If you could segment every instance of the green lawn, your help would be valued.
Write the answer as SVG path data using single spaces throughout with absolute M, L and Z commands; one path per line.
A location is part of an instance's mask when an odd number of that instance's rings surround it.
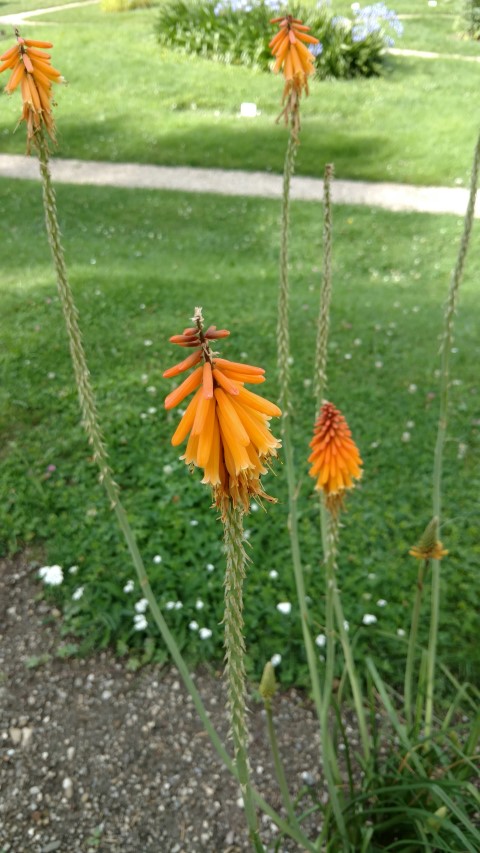
M 222 575 L 221 528 L 198 476 L 190 476 L 169 441 L 179 415 L 163 411 L 162 400 L 174 384 L 160 376 L 179 356 L 167 339 L 186 325 L 195 305 L 202 304 L 207 321 L 231 328 L 232 337 L 221 346 L 224 355 L 267 367 L 266 395 L 276 400 L 275 338 L 279 207 L 275 202 L 180 194 L 60 186 L 58 196 L 66 253 L 112 463 L 161 604 L 181 600 L 184 608 L 166 613 L 190 659 L 221 656 Z M 352 632 L 359 630 L 360 647 L 372 649 L 396 677 L 404 649 L 396 630 L 407 629 L 417 566 L 407 553 L 430 518 L 432 453 L 438 410 L 437 356 L 442 310 L 461 226 L 457 219 L 342 207 L 335 210 L 334 296 L 331 333 L 329 397 L 344 410 L 365 462 L 361 487 L 350 497 L 342 535 L 340 579 Z M 133 603 L 141 594 L 121 591 L 133 568 L 115 530 L 82 433 L 55 284 L 43 235 L 39 185 L 2 181 L 4 236 L 0 248 L 2 270 L 0 384 L 2 450 L 0 524 L 4 552 L 41 542 L 47 562 L 79 566 L 78 575 L 68 575 L 57 594 L 66 612 L 68 625 L 96 644 L 112 640 L 140 647 L 144 638 L 132 630 Z M 463 676 L 473 676 L 477 635 L 479 537 L 478 532 L 478 358 L 477 284 L 480 266 L 474 244 L 462 290 L 453 358 L 451 424 L 445 462 L 444 542 L 451 552 L 444 565 L 441 647 L 443 660 Z M 314 407 L 311 385 L 321 257 L 321 208 L 314 204 L 293 204 L 292 333 L 295 438 L 301 486 L 300 521 L 308 588 L 318 631 L 323 627 L 323 590 L 317 508 L 306 464 Z M 282 679 L 302 681 L 304 671 L 296 607 L 289 618 L 276 611 L 278 601 L 295 601 L 286 526 L 286 485 L 281 463 L 266 483 L 280 503 L 247 518 L 253 561 L 248 580 L 246 615 L 252 671 L 258 676 L 264 661 L 275 652 L 283 654 Z M 203 642 L 187 627 L 192 619 L 213 630 L 213 639 Z M 368 612 L 379 617 L 376 628 L 361 628 L 362 615 Z M 86 589 L 77 603 L 70 596 L 80 584 Z
M 55 42 L 54 64 L 64 72 L 70 86 L 58 89 L 56 114 L 59 132 L 58 156 L 177 165 L 181 164 L 281 171 L 285 144 L 285 130 L 275 125 L 282 85 L 278 78 L 248 69 L 222 66 L 206 60 L 190 58 L 158 48 L 152 31 L 158 9 L 113 15 L 104 14 L 97 6 L 55 13 L 53 21 L 47 16 L 41 18 L 35 34 Z M 304 124 L 298 170 L 301 174 L 322 175 L 325 161 L 334 161 L 337 177 L 451 185 L 466 184 L 478 122 L 474 107 L 480 78 L 480 64 L 448 60 L 432 61 L 400 57 L 388 59 L 383 77 L 367 80 L 314 82 L 311 97 L 303 104 Z M 3 102 L 0 130 L 3 152 L 24 152 L 23 133 L 12 134 L 19 111 L 18 98 Z M 253 121 L 238 118 L 241 101 L 255 101 L 262 115 Z M 405 44 L 412 48 L 418 42 L 408 38 L 408 26 L 418 27 L 418 19 L 406 22 Z

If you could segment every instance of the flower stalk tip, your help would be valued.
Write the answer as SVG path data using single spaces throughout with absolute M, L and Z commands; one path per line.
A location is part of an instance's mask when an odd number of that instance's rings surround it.
M 409 554 L 418 559 L 424 560 L 435 559 L 439 560 L 448 554 L 448 550 L 444 549 L 442 543 L 438 538 L 439 521 L 437 517 L 433 517 L 425 529 L 418 543 L 410 549 Z

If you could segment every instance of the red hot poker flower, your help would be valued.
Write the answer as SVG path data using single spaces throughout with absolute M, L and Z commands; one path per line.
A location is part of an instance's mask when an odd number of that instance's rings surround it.
M 315 45 L 319 43 L 318 39 L 308 33 L 309 27 L 290 15 L 270 20 L 272 24 L 279 23 L 280 29 L 268 44 L 276 61 L 273 69 L 276 74 L 283 68 L 285 83 L 282 101 L 287 104 L 281 114 L 285 116 L 285 121 L 288 122 L 290 115 L 298 127 L 298 110 L 300 97 L 303 91 L 308 95 L 308 77 L 315 72 L 314 59 L 313 55 L 305 45 L 308 44 Z
M 263 490 L 260 480 L 261 475 L 266 473 L 270 458 L 276 456 L 281 443 L 270 433 L 269 418 L 281 415 L 280 409 L 268 400 L 246 389 L 243 385 L 263 383 L 265 376 L 262 368 L 230 361 L 219 357 L 211 351 L 209 341 L 228 336 L 229 332 L 210 327 L 204 333 L 201 309 L 196 309 L 196 327 L 183 330 L 183 334 L 169 339 L 174 343 L 196 349 L 191 355 L 164 373 L 164 378 L 170 378 L 192 367 L 196 368 L 165 400 L 165 409 L 172 409 L 194 392 L 172 438 L 172 445 L 178 446 L 189 437 L 184 457 L 186 464 L 204 469 L 203 482 L 211 485 L 216 505 L 224 515 L 230 503 L 248 512 L 251 498 L 273 500 Z
M 23 39 L 15 30 L 17 43 L 4 53 L 0 58 L 0 73 L 8 69 L 12 71 L 10 78 L 5 87 L 6 92 L 11 93 L 20 85 L 23 104 L 22 115 L 20 121 L 27 121 L 27 142 L 29 146 L 36 133 L 44 126 L 53 141 L 55 140 L 55 127 L 51 109 L 52 89 L 52 83 L 65 82 L 61 73 L 51 66 L 49 54 L 44 51 L 53 46 L 50 42 L 40 41 L 32 39 Z
M 362 473 L 360 467 L 362 463 L 358 449 L 351 437 L 351 433 L 344 418 L 332 403 L 324 402 L 321 411 L 314 428 L 314 435 L 310 445 L 312 452 L 308 460 L 312 465 L 309 475 L 317 479 L 316 489 L 323 491 L 326 497 L 327 505 L 332 511 L 337 511 L 341 505 L 345 490 L 354 487 L 354 479 L 359 479 Z

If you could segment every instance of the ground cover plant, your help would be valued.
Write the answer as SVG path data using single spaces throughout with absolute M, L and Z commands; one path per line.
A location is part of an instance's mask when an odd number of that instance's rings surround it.
M 463 732 L 453 721 L 461 702 L 475 709 L 474 687 L 460 683 L 444 668 L 454 690 L 448 713 L 437 720 L 438 696 L 437 648 L 439 644 L 442 560 L 449 552 L 438 538 L 445 523 L 445 455 L 454 347 L 454 321 L 472 227 L 480 161 L 480 137 L 475 148 L 469 198 L 443 320 L 438 377 L 437 425 L 432 484 L 422 495 L 421 510 L 430 520 L 408 555 L 419 561 L 402 696 L 390 672 L 387 683 L 371 655 L 360 652 L 343 608 L 339 570 L 343 554 L 342 530 L 347 492 L 358 484 L 364 464 L 343 414 L 323 396 L 331 386 L 328 351 L 332 289 L 332 165 L 325 168 L 320 308 L 315 328 L 314 387 L 314 427 L 308 460 L 318 493 L 316 539 L 321 531 L 321 574 L 324 584 L 324 632 L 314 637 L 318 618 L 305 584 L 309 576 L 301 544 L 299 502 L 302 468 L 295 464 L 297 403 L 291 380 L 293 323 L 290 255 L 291 213 L 290 188 L 301 131 L 300 106 L 308 92 L 307 78 L 314 73 L 313 60 L 303 43 L 317 43 L 301 22 L 289 15 L 276 21 L 280 26 L 270 45 L 284 76 L 281 116 L 289 129 L 285 157 L 281 214 L 277 333 L 275 337 L 281 407 L 243 387 L 264 382 L 264 369 L 250 363 L 221 359 L 213 348 L 231 332 L 204 323 L 203 308 L 196 306 L 188 328 L 168 340 L 189 350 L 188 358 L 162 372 L 163 379 L 175 379 L 185 371 L 196 368 L 165 397 L 164 408 L 169 413 L 196 391 L 175 427 L 171 443 L 175 447 L 189 437 L 183 460 L 193 470 L 203 469 L 203 484 L 211 485 L 211 496 L 224 529 L 223 550 L 225 555 L 223 639 L 233 760 L 213 726 L 178 643 L 161 610 L 183 611 L 183 600 L 169 601 L 160 609 L 148 578 L 134 531 L 116 483 L 101 430 L 73 294 L 69 282 L 50 167 L 50 145 L 56 141 L 51 87 L 64 79 L 50 63 L 49 42 L 20 38 L 1 58 L 0 71 L 11 70 L 7 91 L 20 87 L 28 150 L 38 155 L 46 227 L 84 427 L 91 449 L 91 457 L 137 574 L 123 585 L 123 594 L 132 594 L 138 582 L 142 597 L 134 603 L 133 631 L 144 636 L 149 627 L 148 611 L 180 673 L 216 752 L 240 785 L 250 843 L 257 853 L 264 851 L 257 810 L 269 816 L 280 830 L 308 850 L 367 850 L 373 842 L 380 849 L 407 849 L 418 843 L 426 849 L 477 850 L 480 835 L 472 821 L 480 799 L 473 784 L 480 727 L 473 719 Z M 245 549 L 252 532 L 243 524 L 262 501 L 276 502 L 275 493 L 266 493 L 262 480 L 281 445 L 285 463 L 289 546 L 284 563 L 292 569 L 302 637 L 297 660 L 304 654 L 320 735 L 322 763 L 329 800 L 313 805 L 320 821 L 314 837 L 305 834 L 302 815 L 289 797 L 271 713 L 276 690 L 274 668 L 283 662 L 278 652 L 265 664 L 259 690 L 265 705 L 269 738 L 286 820 L 253 788 L 250 778 L 243 587 L 249 563 Z M 357 780 L 342 712 L 349 692 L 355 710 L 360 746 L 354 763 L 364 771 Z M 418 647 L 424 580 L 431 575 L 428 642 Z M 48 587 L 63 588 L 64 574 L 60 564 L 41 567 L 38 575 Z M 399 744 L 382 756 L 375 730 L 377 716 Z M 212 639 L 214 631 L 193 621 L 187 627 L 202 640 Z M 270 417 L 281 417 L 281 442 L 270 433 Z M 292 601 L 283 600 L 275 608 L 284 617 L 292 615 Z M 154 644 L 147 638 L 141 663 L 154 657 Z M 83 602 L 86 586 L 78 586 L 71 595 L 73 603 Z M 369 611 L 360 620 L 365 627 L 377 624 L 377 616 Z M 344 378 L 348 405 L 354 407 L 347 369 Z M 339 735 L 346 751 L 346 773 L 341 771 Z M 44 480 L 57 470 L 54 463 L 47 465 Z M 412 435 L 406 430 L 400 439 L 407 445 Z M 75 578 L 80 568 L 75 564 L 67 572 Z M 195 610 L 202 611 L 206 603 L 197 598 Z M 164 558 L 158 553 L 152 562 L 160 566 Z M 389 605 L 386 599 L 377 600 L 378 609 Z M 409 384 L 408 393 L 417 393 L 416 383 Z M 270 570 L 269 577 L 277 580 L 279 572 Z M 142 419 L 157 412 L 152 406 Z
M 161 421 L 161 373 L 169 364 L 164 342 L 181 321 L 184 298 L 224 317 L 252 363 L 263 362 L 274 388 L 275 352 L 268 336 L 277 281 L 275 268 L 277 205 L 273 202 L 123 190 L 58 187 L 66 247 L 106 430 L 111 436 L 111 458 L 162 603 L 181 601 L 184 607 L 168 614 L 192 660 L 221 654 L 218 604 L 220 547 L 211 543 L 216 520 L 199 513 L 203 490 L 186 475 L 167 439 L 175 415 Z M 348 568 L 342 580 L 346 610 L 361 643 L 390 653 L 383 658 L 393 670 L 403 651 L 402 639 L 392 636 L 405 629 L 415 568 L 406 553 L 417 532 L 430 473 L 424 454 L 435 419 L 436 384 L 435 327 L 441 316 L 441 298 L 460 224 L 455 218 L 390 213 L 345 207 L 336 210 L 335 288 L 330 370 L 343 407 L 342 376 L 349 370 L 356 415 L 350 424 L 358 436 L 367 466 L 379 474 L 363 480 L 361 505 L 352 505 L 345 520 L 344 545 Z M 143 638 L 133 630 L 134 603 L 141 596 L 122 593 L 131 575 L 126 556 L 109 524 L 109 513 L 91 466 L 88 480 L 83 477 L 84 446 L 62 329 L 58 323 L 59 309 L 45 248 L 34 239 L 42 221 L 27 214 L 40 189 L 35 185 L 2 182 L 11 220 L 0 249 L 4 281 L 2 292 L 2 432 L 4 437 L 2 522 L 3 548 L 17 550 L 32 540 L 49 542 L 46 562 L 80 566 L 56 592 L 66 607 L 68 625 L 95 644 L 112 641 L 143 650 Z M 478 449 L 475 295 L 477 261 L 473 252 L 468 265 L 458 330 L 451 436 L 447 449 L 447 518 L 456 519 L 459 502 L 467 509 L 449 530 L 450 548 L 461 556 L 448 585 L 448 611 L 458 615 L 442 621 L 441 648 L 445 661 L 464 677 L 473 677 L 475 662 L 475 565 L 479 558 L 474 507 L 478 488 L 475 460 Z M 266 528 L 260 510 L 249 517 L 250 540 L 269 557 L 247 581 L 251 590 L 246 616 L 249 635 L 256 637 L 252 671 L 258 675 L 262 660 L 276 652 L 284 655 L 280 678 L 302 678 L 303 664 L 297 658 L 299 637 L 294 618 L 281 616 L 275 605 L 293 598 L 287 565 L 288 541 L 283 521 L 271 514 Z M 308 419 L 313 403 L 311 362 L 321 253 L 319 206 L 293 205 L 292 263 L 297 279 L 294 295 L 295 362 L 292 367 L 299 411 L 295 421 L 299 446 L 308 447 Z M 323 603 L 315 525 L 316 513 L 307 489 L 301 499 L 301 524 L 306 543 L 309 594 L 318 605 L 318 633 L 322 633 Z M 286 498 L 283 467 L 278 468 L 270 486 L 284 506 Z M 214 632 L 205 642 L 188 626 L 192 620 Z M 305 248 L 305 237 L 312 218 L 319 221 L 317 238 Z M 365 612 L 378 616 L 378 628 L 360 626 Z M 273 622 L 269 638 L 264 637 L 262 625 L 267 613 Z M 188 516 L 180 520 L 177 509 L 179 494 Z M 83 599 L 72 602 L 72 594 L 83 585 Z M 20 247 L 31 245 L 27 267 Z M 369 254 L 373 243 L 380 248 L 375 259 Z M 164 272 L 158 277 L 159 252 Z M 226 341 L 222 350 L 234 358 Z M 351 292 L 358 296 L 354 312 Z
M 188 58 L 157 46 L 154 30 L 158 9 L 109 16 L 95 6 L 61 12 L 40 18 L 42 30 L 58 44 L 58 61 L 71 88 L 57 92 L 58 114 L 61 118 L 59 154 L 63 157 L 212 167 L 257 169 L 281 172 L 283 165 L 283 140 L 274 124 L 278 109 L 276 79 L 249 68 L 224 66 L 199 58 Z M 475 63 L 432 62 L 413 58 L 393 57 L 384 76 L 377 79 L 323 82 L 314 88 L 304 111 L 306 119 L 297 173 L 321 176 L 324 162 L 335 161 L 337 178 L 392 180 L 424 184 L 464 185 L 468 179 L 469 143 L 476 131 L 476 117 L 470 107 L 476 95 L 480 67 Z M 9 131 L 16 120 L 15 106 L 4 98 L 0 121 L 3 152 L 23 153 L 23 139 Z M 111 68 L 102 46 L 113 39 L 122 58 L 122 69 Z M 262 114 L 252 121 L 239 119 L 240 103 L 254 99 Z M 107 77 L 111 82 L 108 100 L 101 96 L 100 81 Z M 408 47 L 416 47 L 409 37 L 409 27 L 416 23 L 406 19 L 403 40 Z M 98 58 L 94 66 L 88 61 L 93 49 Z M 75 106 L 66 94 L 75 91 Z M 131 51 L 131 44 L 143 45 L 141 50 Z

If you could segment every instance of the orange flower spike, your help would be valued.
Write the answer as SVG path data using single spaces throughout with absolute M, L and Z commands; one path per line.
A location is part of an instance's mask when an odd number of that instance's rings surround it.
M 188 438 L 186 450 L 182 458 L 186 463 L 203 469 L 203 482 L 211 485 L 215 504 L 224 516 L 230 504 L 248 512 L 252 498 L 272 500 L 262 489 L 259 477 L 267 471 L 266 461 L 275 454 L 281 443 L 270 432 L 268 421 L 271 416 L 281 414 L 280 409 L 268 401 L 243 389 L 243 381 L 264 382 L 264 369 L 218 358 L 210 349 L 210 340 L 228 336 L 228 330 L 218 330 L 213 325 L 204 331 L 201 309 L 196 309 L 194 319 L 196 327 L 184 329 L 183 335 L 171 337 L 172 342 L 197 347 L 197 352 L 165 372 L 167 378 L 180 372 L 189 364 L 204 362 L 167 397 L 164 404 L 169 410 L 179 403 L 192 391 L 196 391 L 173 435 L 172 444 L 176 446 Z
M 314 436 L 310 444 L 312 451 L 308 461 L 313 464 L 308 474 L 317 479 L 316 489 L 324 491 L 327 501 L 327 506 L 335 513 L 341 505 L 344 491 L 354 486 L 354 479 L 359 479 L 362 473 L 360 467 L 362 463 L 358 449 L 352 439 L 350 430 L 343 416 L 330 402 L 324 402 L 321 411 L 314 428 Z
M 36 133 L 41 132 L 43 126 L 53 141 L 55 137 L 55 127 L 51 109 L 51 92 L 52 82 L 59 83 L 64 81 L 61 72 L 51 66 L 50 61 L 50 56 L 41 49 L 53 47 L 51 43 L 32 39 L 22 39 L 16 29 L 16 44 L 4 53 L 0 58 L 0 73 L 7 69 L 11 69 L 12 73 L 5 87 L 5 92 L 12 93 L 20 84 L 23 104 L 22 113 L 20 121 L 25 121 L 27 125 L 27 151 Z

